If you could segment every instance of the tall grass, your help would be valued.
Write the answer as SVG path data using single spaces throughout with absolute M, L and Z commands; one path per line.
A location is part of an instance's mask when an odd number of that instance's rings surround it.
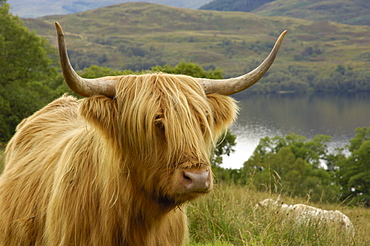
M 370 209 L 359 207 L 347 207 L 343 205 L 335 204 L 312 204 L 302 199 L 285 197 L 280 200 L 290 204 L 297 203 L 303 203 L 329 210 L 333 209 L 337 209 L 349 216 L 356 229 L 356 235 L 353 237 L 348 235 L 336 227 L 313 223 L 306 225 L 297 226 L 293 222 L 283 218 L 276 211 L 262 210 L 256 210 L 254 207 L 257 202 L 266 198 L 271 198 L 276 199 L 276 195 L 265 193 L 255 191 L 246 187 L 231 185 L 221 185 L 216 187 L 214 192 L 208 196 L 192 202 L 188 207 L 190 238 L 190 245 L 202 246 L 207 245 L 288 245 L 315 245 L 319 246 L 334 245 L 342 246 L 355 245 L 370 245 Z

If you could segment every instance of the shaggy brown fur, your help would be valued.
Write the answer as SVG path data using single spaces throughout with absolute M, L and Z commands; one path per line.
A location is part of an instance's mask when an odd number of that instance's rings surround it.
M 187 224 L 184 203 L 199 196 L 198 192 L 184 192 L 178 181 L 179 170 L 210 169 L 209 158 L 216 141 L 235 118 L 237 108 L 232 98 L 215 94 L 206 96 L 200 85 L 192 77 L 163 74 L 151 74 L 147 75 L 117 77 L 116 97 L 112 99 L 102 96 L 95 96 L 79 100 L 70 96 L 61 97 L 26 119 L 18 126 L 17 131 L 7 147 L 6 168 L 0 179 L 0 245 L 172 245 L 183 245 L 187 234 Z

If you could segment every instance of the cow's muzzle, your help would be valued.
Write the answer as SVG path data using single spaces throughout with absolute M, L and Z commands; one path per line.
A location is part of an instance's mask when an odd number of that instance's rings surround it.
M 180 183 L 182 184 L 185 189 L 185 192 L 201 192 L 199 193 L 208 192 L 212 187 L 212 182 L 211 171 L 208 169 L 201 168 L 197 169 L 185 169 L 181 171 Z

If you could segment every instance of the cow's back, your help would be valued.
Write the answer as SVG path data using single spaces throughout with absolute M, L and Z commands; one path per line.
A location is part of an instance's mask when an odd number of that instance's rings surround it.
M 72 97 L 63 96 L 45 107 L 20 123 L 14 136 L 9 143 L 6 150 L 6 164 L 4 172 L 0 178 L 0 226 L 0 245 L 38 245 L 43 244 L 43 230 L 45 223 L 45 212 L 49 197 L 49 192 L 53 184 L 53 178 L 56 164 L 65 144 L 73 133 L 72 126 L 78 124 L 77 113 L 78 103 L 76 99 Z

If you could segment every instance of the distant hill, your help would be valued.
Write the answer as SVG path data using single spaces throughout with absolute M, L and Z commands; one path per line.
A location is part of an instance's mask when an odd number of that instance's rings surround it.
M 364 0 L 350 0 L 352 1 L 344 0 L 276 0 L 262 6 L 261 8 L 254 10 L 255 13 L 266 16 L 284 16 L 321 21 L 332 21 L 345 24 L 358 25 L 370 25 L 370 1 Z
M 267 16 L 283 16 L 320 21 L 331 21 L 345 24 L 356 25 L 370 25 L 370 1 L 366 0 L 350 0 L 352 1 L 344 0 L 271 0 L 273 1 L 263 0 L 215 0 L 199 8 L 204 9 L 226 11 L 242 11 L 253 12 L 260 15 Z
M 161 4 L 175 7 L 188 8 L 196 9 L 212 0 L 178 0 L 174 1 L 170 0 L 6 0 L 11 6 L 11 13 L 19 16 L 25 18 L 34 18 L 51 15 L 70 14 L 84 11 L 106 6 L 120 3 L 131 2 L 143 2 Z
M 68 15 L 49 16 L 35 19 L 23 19 L 26 26 L 42 36 L 47 37 L 56 48 L 54 21 L 58 21 L 64 27 L 71 63 L 78 71 L 93 64 L 122 70 L 127 69 L 136 70 L 149 69 L 154 66 L 168 64 L 173 66 L 182 61 L 196 63 L 207 69 L 220 67 L 224 72 L 225 77 L 240 75 L 253 69 L 266 57 L 279 34 L 286 28 L 288 33 L 276 61 L 261 83 L 253 87 L 254 90 L 271 91 L 285 90 L 306 91 L 313 87 L 325 90 L 342 90 L 346 91 L 363 90 L 370 90 L 370 72 L 368 68 L 370 60 L 370 39 L 368 26 L 353 26 L 324 21 L 319 22 L 286 17 L 264 17 L 252 13 L 209 11 L 170 7 L 163 5 L 140 3 L 124 3 Z
M 214 0 L 200 7 L 199 9 L 207 10 L 228 11 L 237 11 L 250 12 L 256 9 L 269 2 L 273 1 L 275 0 Z

